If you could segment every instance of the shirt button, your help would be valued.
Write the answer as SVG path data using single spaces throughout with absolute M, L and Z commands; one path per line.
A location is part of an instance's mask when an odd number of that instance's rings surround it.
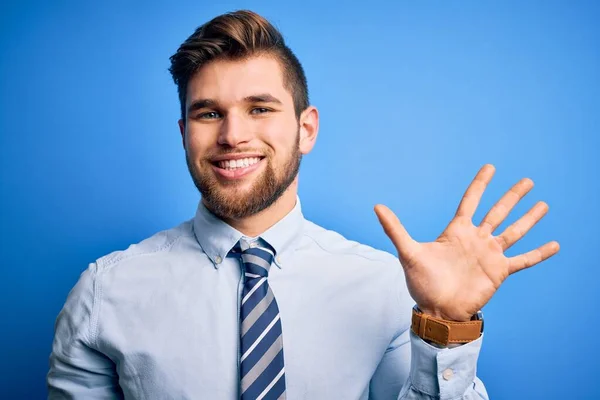
M 219 256 L 218 255 L 215 259 L 216 263 L 219 264 L 222 262 L 222 258 Z
M 444 379 L 444 380 L 448 381 L 452 378 L 454 374 L 453 370 L 448 368 L 443 371 L 442 375 Z
M 276 258 L 277 263 L 280 264 L 281 264 L 281 258 L 282 257 L 278 256 Z

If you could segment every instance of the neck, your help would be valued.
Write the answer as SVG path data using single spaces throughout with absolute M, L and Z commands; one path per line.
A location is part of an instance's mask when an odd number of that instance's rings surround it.
M 272 205 L 258 213 L 242 219 L 222 219 L 228 224 L 248 237 L 254 237 L 259 236 L 286 216 L 296 205 L 297 189 L 297 185 L 298 179 L 296 178 L 280 198 L 275 201 Z

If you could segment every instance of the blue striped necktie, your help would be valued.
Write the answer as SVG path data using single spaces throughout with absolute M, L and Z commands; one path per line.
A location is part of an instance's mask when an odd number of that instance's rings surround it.
M 241 328 L 241 400 L 284 400 L 286 396 L 282 329 L 278 306 L 267 280 L 268 274 L 274 256 L 272 248 L 258 246 L 258 241 L 250 243 L 241 238 L 237 245 L 237 251 L 241 251 L 244 277 L 244 287 L 242 293 L 240 320 Z

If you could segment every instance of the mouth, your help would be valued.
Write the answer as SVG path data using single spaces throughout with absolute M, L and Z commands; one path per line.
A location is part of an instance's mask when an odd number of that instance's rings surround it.
M 212 167 L 218 176 L 228 180 L 232 180 L 239 179 L 246 176 L 259 169 L 264 163 L 265 156 L 258 156 L 254 157 L 250 157 L 238 159 L 215 161 L 211 162 Z

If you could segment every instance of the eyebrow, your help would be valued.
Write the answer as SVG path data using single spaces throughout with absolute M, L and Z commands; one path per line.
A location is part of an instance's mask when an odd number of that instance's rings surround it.
M 280 105 L 284 104 L 280 100 L 273 96 L 267 93 L 262 93 L 248 96 L 243 99 L 243 102 L 248 103 L 272 103 Z M 217 101 L 213 99 L 199 99 L 192 102 L 188 108 L 188 113 L 204 108 L 214 107 L 218 105 Z
M 280 100 L 273 96 L 267 93 L 262 93 L 264 94 L 260 94 L 248 96 L 244 98 L 244 101 L 250 103 L 273 103 L 281 105 L 283 104 Z

